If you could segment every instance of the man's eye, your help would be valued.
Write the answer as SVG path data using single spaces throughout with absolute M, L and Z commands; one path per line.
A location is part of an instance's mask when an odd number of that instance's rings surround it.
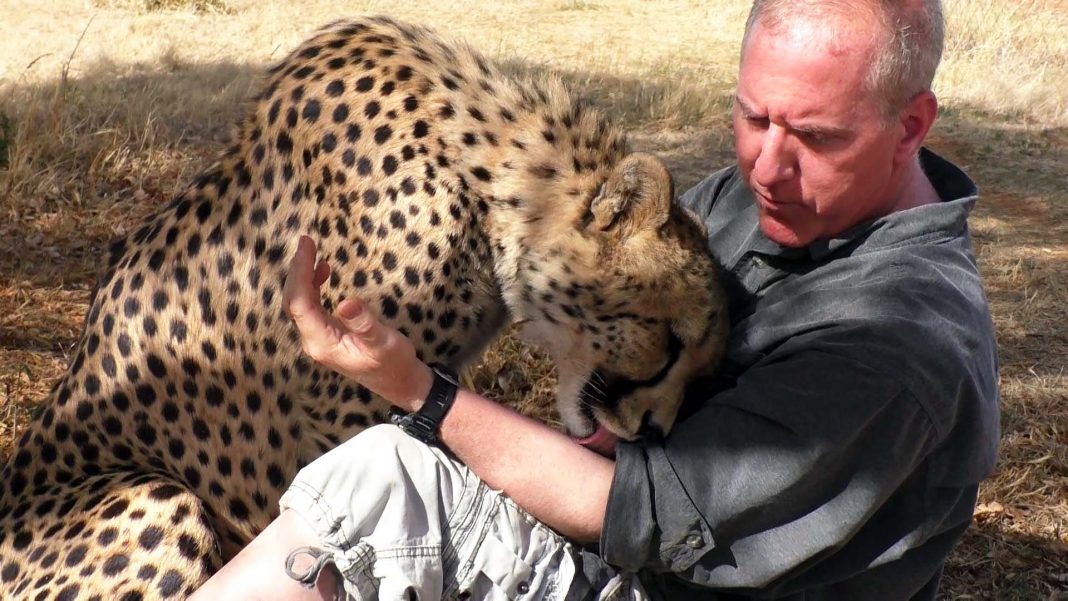
M 755 126 L 766 127 L 770 120 L 766 117 L 761 117 L 749 115 L 745 115 L 745 120 L 749 123 Z
M 829 136 L 818 132 L 801 132 L 800 136 L 806 143 L 814 145 L 827 145 L 831 140 Z

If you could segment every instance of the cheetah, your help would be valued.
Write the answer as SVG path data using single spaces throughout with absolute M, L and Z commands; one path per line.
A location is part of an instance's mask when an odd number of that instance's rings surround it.
M 522 337 L 544 348 L 559 370 L 558 408 L 565 430 L 579 438 L 602 428 L 626 439 L 669 429 L 687 381 L 718 363 L 725 339 L 725 303 L 701 225 L 674 203 L 671 177 L 657 158 L 627 152 L 624 134 L 554 80 L 534 82 L 512 78 L 467 46 L 444 42 L 426 29 L 379 17 L 335 23 L 318 31 L 266 74 L 263 86 L 219 160 L 135 232 L 111 244 L 74 359 L 3 469 L 0 481 L 0 590 L 4 599 L 161 599 L 186 597 L 275 517 L 278 498 L 298 469 L 358 431 L 388 419 L 386 402 L 302 356 L 299 338 L 281 304 L 281 286 L 299 234 L 311 235 L 334 269 L 322 292 L 327 311 L 345 297 L 357 297 L 412 339 L 422 359 L 462 367 L 510 322 L 518 324 Z

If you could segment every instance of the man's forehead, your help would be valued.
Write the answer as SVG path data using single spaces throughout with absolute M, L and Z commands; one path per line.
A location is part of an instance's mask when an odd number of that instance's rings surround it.
M 821 27 L 803 20 L 786 29 L 754 30 L 744 55 L 739 75 L 738 96 L 744 107 L 765 111 L 767 104 L 779 105 L 782 110 L 788 108 L 790 120 L 823 119 L 849 119 L 868 98 L 867 82 L 873 46 L 871 38 L 852 32 L 839 36 L 834 34 L 834 28 Z
M 789 10 L 768 21 L 758 18 L 746 35 L 746 46 L 743 50 L 743 61 L 750 45 L 757 41 L 763 44 L 774 44 L 791 53 L 820 54 L 846 60 L 853 57 L 865 61 L 871 61 L 878 47 L 885 42 L 888 31 L 874 11 L 864 9 L 859 3 L 843 6 L 836 3 L 806 2 L 796 2 Z
M 825 18 L 816 18 L 813 14 L 779 23 L 769 28 L 758 22 L 754 25 L 748 41 L 748 46 L 754 43 L 771 44 L 787 52 L 813 55 L 820 54 L 842 59 L 853 57 L 863 61 L 871 60 L 881 31 L 875 24 L 865 19 L 851 19 L 841 16 L 829 16 Z

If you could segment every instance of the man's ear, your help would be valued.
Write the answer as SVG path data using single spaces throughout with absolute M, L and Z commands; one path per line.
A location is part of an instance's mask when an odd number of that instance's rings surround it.
M 899 164 L 903 164 L 914 159 L 936 119 L 938 114 L 938 101 L 933 92 L 927 90 L 914 97 L 901 113 L 900 123 L 903 128 L 903 136 L 899 141 L 895 150 L 895 159 Z
M 604 232 L 615 231 L 630 233 L 644 229 L 660 228 L 668 219 L 674 192 L 671 176 L 662 162 L 653 155 L 642 153 L 632 153 L 623 158 L 609 176 L 599 193 L 592 202 L 582 224 L 585 229 Z

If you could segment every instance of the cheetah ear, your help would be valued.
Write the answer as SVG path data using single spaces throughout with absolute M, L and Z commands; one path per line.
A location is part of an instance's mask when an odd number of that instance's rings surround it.
M 653 155 L 642 153 L 632 153 L 623 158 L 612 172 L 598 194 L 593 200 L 583 222 L 584 227 L 599 231 L 617 230 L 625 234 L 647 229 L 659 228 L 668 220 L 674 193 L 672 178 L 663 163 Z

